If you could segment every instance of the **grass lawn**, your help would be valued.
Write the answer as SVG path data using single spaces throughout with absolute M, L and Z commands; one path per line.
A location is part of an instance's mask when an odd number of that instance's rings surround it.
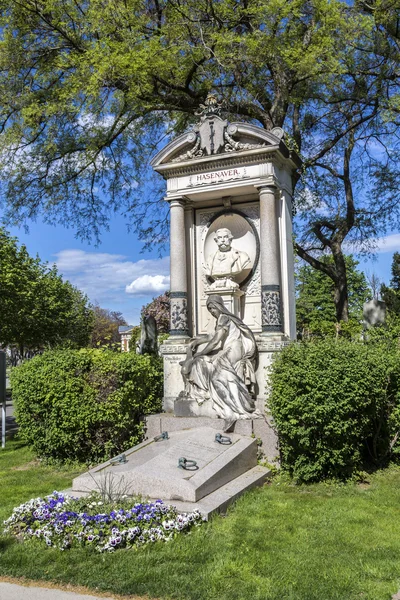
M 202 527 L 168 544 L 159 543 L 132 551 L 118 551 L 113 554 L 100 554 L 84 549 L 61 552 L 36 545 L 22 544 L 8 538 L 0 538 L 0 576 L 22 577 L 74 584 L 122 594 L 137 594 L 162 599 L 203 600 L 387 600 L 400 588 L 400 468 L 392 468 L 371 476 L 370 484 L 295 486 L 276 481 L 243 496 L 225 518 L 217 517 Z M 30 450 L 13 440 L 0 453 L 0 520 L 8 518 L 14 506 L 33 497 L 70 486 L 74 472 L 56 470 L 36 464 Z

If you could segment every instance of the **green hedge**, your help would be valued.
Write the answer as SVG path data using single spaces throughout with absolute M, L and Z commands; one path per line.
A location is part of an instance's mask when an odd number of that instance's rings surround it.
M 271 376 L 272 391 L 268 404 L 275 421 L 279 436 L 282 466 L 298 481 L 315 481 L 327 478 L 347 478 L 369 465 L 379 465 L 400 452 L 400 447 L 397 438 L 400 427 L 400 350 L 394 342 L 374 341 L 367 343 L 331 339 L 294 343 L 282 352 L 273 365 Z
M 21 437 L 33 447 L 38 456 L 59 460 L 77 460 L 85 462 L 96 462 L 110 457 L 140 442 L 144 432 L 143 415 L 161 411 L 162 383 L 162 361 L 157 357 L 91 349 L 77 350 L 59 350 L 49 351 L 26 362 L 12 371 L 12 390 Z

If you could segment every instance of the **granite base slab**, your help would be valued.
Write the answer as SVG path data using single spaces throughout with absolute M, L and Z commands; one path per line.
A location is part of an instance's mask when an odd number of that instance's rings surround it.
M 215 429 L 206 426 L 192 429 L 169 432 L 168 438 L 161 440 L 150 439 L 132 448 L 124 453 L 124 462 L 117 463 L 112 460 L 97 466 L 73 480 L 72 491 L 99 491 L 105 486 L 112 487 L 116 490 L 124 489 L 124 494 L 162 498 L 168 500 L 178 500 L 196 502 L 257 465 L 257 441 L 251 437 L 232 433 L 228 444 L 217 443 Z M 183 468 L 180 461 L 188 461 L 188 468 Z
M 164 431 L 171 432 L 185 430 L 197 427 L 211 427 L 216 430 L 221 431 L 224 427 L 224 421 L 215 417 L 198 416 L 196 417 L 181 417 L 177 416 L 172 413 L 160 413 L 153 415 L 146 416 L 146 437 L 150 440 Z M 261 443 L 260 448 L 267 461 L 273 464 L 279 464 L 279 460 L 278 437 L 273 427 L 272 418 L 266 415 L 262 418 L 237 420 L 230 431 L 237 434 L 254 437 Z
M 259 486 L 263 485 L 271 474 L 270 470 L 264 467 L 257 465 L 233 480 L 220 487 L 219 489 L 204 497 L 200 501 L 196 502 L 171 501 L 162 499 L 165 503 L 174 505 L 180 513 L 189 513 L 196 509 L 208 520 L 210 516 L 216 513 L 224 513 L 231 504 L 241 495 L 245 492 Z M 90 492 L 74 491 L 70 488 L 61 492 L 76 497 L 86 497 Z M 149 498 L 150 501 L 157 498 Z

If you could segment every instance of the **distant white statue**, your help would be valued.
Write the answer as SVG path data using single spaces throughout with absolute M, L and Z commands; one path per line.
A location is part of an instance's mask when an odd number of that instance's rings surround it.
M 181 372 L 185 383 L 185 396 L 189 399 L 194 399 L 200 404 L 208 400 L 212 402 L 212 406 L 217 416 L 229 421 L 240 419 L 247 419 L 260 416 L 255 407 L 255 370 L 257 358 L 257 346 L 253 333 L 243 321 L 227 310 L 221 296 L 212 294 L 207 301 L 207 309 L 216 319 L 215 331 L 206 338 L 194 338 L 188 347 L 186 360 L 181 363 L 182 368 Z
M 364 327 L 369 328 L 385 324 L 386 316 L 386 303 L 377 299 L 373 299 L 363 304 L 363 311 Z
M 235 279 L 245 271 L 251 269 L 251 262 L 250 258 L 246 252 L 240 251 L 232 247 L 233 236 L 231 232 L 227 227 L 216 230 L 214 239 L 219 249 L 208 258 L 206 266 L 206 275 L 214 280 L 212 287 L 228 286 L 229 287 L 239 287 Z

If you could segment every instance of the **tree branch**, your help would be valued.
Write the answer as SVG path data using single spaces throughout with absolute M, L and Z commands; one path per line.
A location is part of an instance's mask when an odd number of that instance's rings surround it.
M 311 255 L 296 242 L 294 245 L 297 252 L 299 256 L 314 268 L 323 272 L 329 276 L 333 281 L 337 280 L 336 274 L 333 266 L 324 263 L 320 261 Z

